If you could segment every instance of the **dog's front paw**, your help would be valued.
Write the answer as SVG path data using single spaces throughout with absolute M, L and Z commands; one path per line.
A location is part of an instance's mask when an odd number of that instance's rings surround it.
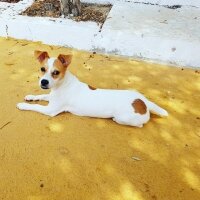
M 25 103 L 18 103 L 17 106 L 18 109 L 21 110 L 29 110 L 29 104 Z
M 34 101 L 35 100 L 35 96 L 33 95 L 29 95 L 25 96 L 24 100 L 27 101 Z

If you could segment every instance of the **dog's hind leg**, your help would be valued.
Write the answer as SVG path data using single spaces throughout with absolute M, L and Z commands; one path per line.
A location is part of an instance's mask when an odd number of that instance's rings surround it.
M 28 95 L 24 97 L 26 98 L 23 98 L 27 101 L 49 101 L 49 94 L 44 94 L 40 95 Z
M 136 119 L 134 116 L 130 115 L 119 115 L 121 116 L 116 116 L 113 118 L 113 122 L 114 121 L 119 124 L 124 125 L 135 126 L 140 128 L 143 127 L 143 123 Z
M 114 116 L 113 121 L 114 121 L 120 124 L 124 125 L 135 126 L 141 128 L 142 128 L 144 124 L 145 124 L 149 121 L 150 117 L 150 112 L 148 111 L 144 114 L 134 113 L 131 108 L 130 110 L 126 110 L 125 112 L 120 113 L 116 113 Z

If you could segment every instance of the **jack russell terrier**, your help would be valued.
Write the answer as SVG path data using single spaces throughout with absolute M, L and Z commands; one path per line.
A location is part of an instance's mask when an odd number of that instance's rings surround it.
M 116 122 L 123 125 L 127 125 L 139 127 L 144 127 L 142 126 L 150 120 L 150 112 L 163 117 L 168 115 L 167 111 L 150 101 L 141 94 L 135 91 L 125 90 L 97 89 L 79 81 L 68 69 L 69 64 L 71 63 L 72 55 L 60 55 L 56 58 L 50 58 L 47 52 L 35 51 L 35 56 L 41 65 L 41 70 L 42 76 L 39 82 L 41 89 L 51 89 L 50 94 L 36 95 L 29 95 L 25 97 L 25 101 L 34 101 L 41 100 L 50 102 L 47 106 L 37 104 L 19 103 L 17 104 L 17 108 L 21 110 L 28 110 L 38 112 L 52 117 L 64 112 L 69 112 L 76 115 L 81 116 L 104 118 L 112 118 Z

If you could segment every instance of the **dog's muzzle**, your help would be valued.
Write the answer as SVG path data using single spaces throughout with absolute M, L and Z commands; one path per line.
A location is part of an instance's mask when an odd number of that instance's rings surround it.
M 41 88 L 44 89 L 49 89 L 48 85 L 49 87 L 49 81 L 45 79 L 44 79 L 42 80 L 41 81 Z

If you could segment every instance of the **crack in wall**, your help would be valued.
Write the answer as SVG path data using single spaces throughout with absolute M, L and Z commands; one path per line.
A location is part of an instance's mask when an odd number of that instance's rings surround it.
M 6 31 L 7 39 L 9 37 L 8 34 L 8 25 L 6 23 Z
M 160 6 L 170 9 L 177 9 L 182 7 L 182 5 L 170 5 L 172 6 L 166 5 L 160 5 L 156 3 L 154 4 L 155 3 L 145 2 L 134 2 L 135 4 L 139 4 L 152 5 Z

